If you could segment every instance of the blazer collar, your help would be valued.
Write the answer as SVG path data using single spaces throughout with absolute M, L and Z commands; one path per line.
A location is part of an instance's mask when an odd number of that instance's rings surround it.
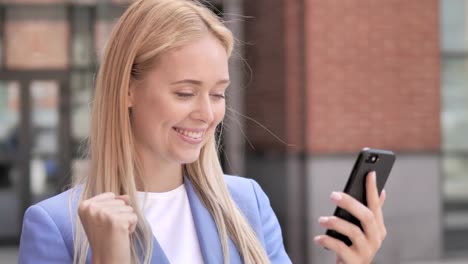
M 170 264 L 170 263 L 162 248 L 156 238 L 153 235 L 153 247 L 152 254 L 151 263 L 166 264 Z
M 221 243 L 215 221 L 200 199 L 188 177 L 184 177 L 184 182 L 196 230 L 202 255 L 206 264 L 218 264 L 224 262 Z M 155 237 L 153 235 L 153 248 L 151 262 L 161 264 L 170 264 L 170 263 L 161 246 Z M 231 239 L 228 237 L 228 244 L 230 260 L 230 264 L 241 264 L 242 262 L 237 248 Z M 90 254 L 88 254 L 88 260 L 90 264 Z
M 200 199 L 188 177 L 184 177 L 184 181 L 191 210 L 201 250 L 205 263 L 210 264 L 216 264 L 224 262 L 221 243 L 216 224 L 212 216 Z M 230 238 L 228 238 L 228 244 L 230 260 L 230 264 L 242 263 L 240 256 L 236 247 Z

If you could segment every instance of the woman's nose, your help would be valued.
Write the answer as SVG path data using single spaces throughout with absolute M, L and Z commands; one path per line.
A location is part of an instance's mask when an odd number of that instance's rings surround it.
M 199 100 L 197 110 L 197 119 L 198 119 L 207 123 L 211 123 L 214 119 L 214 115 L 212 103 L 210 99 L 210 98 L 209 94 L 208 96 L 204 96 Z

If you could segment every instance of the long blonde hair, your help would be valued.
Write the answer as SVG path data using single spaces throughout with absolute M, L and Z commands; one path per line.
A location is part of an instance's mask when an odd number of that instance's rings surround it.
M 83 201 L 103 192 L 113 192 L 117 194 L 128 194 L 132 204 L 136 204 L 136 182 L 144 180 L 140 177 L 141 164 L 135 149 L 128 107 L 128 88 L 132 80 L 141 80 L 154 65 L 159 56 L 168 50 L 176 48 L 209 34 L 215 35 L 230 56 L 233 48 L 233 35 L 222 23 L 215 14 L 199 3 L 188 0 L 136 0 L 126 11 L 118 21 L 109 39 L 97 77 L 92 113 L 92 119 L 89 143 L 89 154 L 91 163 L 89 176 L 76 180 L 74 186 L 82 185 L 79 201 Z M 225 183 L 222 169 L 219 161 L 216 141 L 213 135 L 201 150 L 199 159 L 193 163 L 184 165 L 182 169 L 193 185 L 197 193 L 215 220 L 222 245 L 225 264 L 229 262 L 228 238 L 232 239 L 245 263 L 269 263 L 268 258 L 262 246 L 248 222 L 237 207 L 230 196 Z M 140 208 L 134 208 L 138 216 L 139 220 L 136 230 L 131 236 L 131 248 L 133 263 L 150 263 L 153 246 L 152 232 Z M 90 247 L 80 221 L 77 216 L 74 238 L 74 263 L 84 263 Z M 143 254 L 143 259 L 138 258 Z

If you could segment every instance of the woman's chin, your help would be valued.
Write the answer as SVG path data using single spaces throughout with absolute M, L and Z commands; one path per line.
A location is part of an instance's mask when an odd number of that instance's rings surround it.
M 179 160 L 181 164 L 190 164 L 196 162 L 199 158 L 199 153 L 198 151 L 197 155 L 189 155 L 191 156 L 186 155 L 182 156 Z

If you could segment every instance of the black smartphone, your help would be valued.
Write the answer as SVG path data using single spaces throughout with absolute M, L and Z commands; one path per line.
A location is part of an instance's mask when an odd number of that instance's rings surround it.
M 376 171 L 376 179 L 379 196 L 388 178 L 395 161 L 395 155 L 392 151 L 368 148 L 364 148 L 360 152 L 356 160 L 343 192 L 352 196 L 362 203 L 367 206 L 366 191 L 366 177 L 370 171 Z M 341 208 L 337 207 L 334 213 L 334 215 L 350 222 L 358 226 L 363 230 L 359 220 L 347 211 Z M 352 244 L 351 240 L 346 236 L 334 230 L 327 229 L 326 234 L 342 241 L 350 247 Z

